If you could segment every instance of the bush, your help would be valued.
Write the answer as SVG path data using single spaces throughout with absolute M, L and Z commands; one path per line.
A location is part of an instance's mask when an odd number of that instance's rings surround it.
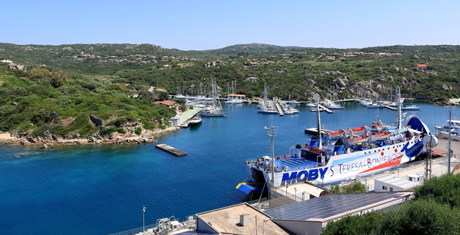
M 415 189 L 415 198 L 420 199 L 431 200 L 429 199 L 435 200 L 440 203 L 448 204 L 452 207 L 456 207 L 460 208 L 460 174 L 452 175 L 454 174 L 448 174 L 441 177 L 434 177 L 424 183 L 424 185 Z
M 330 193 L 336 194 L 341 193 L 365 193 L 366 191 L 366 189 L 364 185 L 360 183 L 354 183 L 354 184 L 347 186 L 341 189 L 340 188 L 338 185 L 333 186 L 331 189 Z
M 135 134 L 140 135 L 142 131 L 143 130 L 139 127 L 135 129 Z
M 447 204 L 441 204 L 433 200 L 416 200 L 405 204 L 398 211 L 391 211 L 386 214 L 385 218 L 381 223 L 381 229 L 380 234 L 460 234 L 460 224 L 457 222 L 460 221 L 460 209 L 456 208 L 452 208 Z
M 111 134 L 112 133 L 117 132 L 123 134 L 127 133 L 126 132 L 123 128 L 110 127 L 112 128 L 107 128 L 100 131 L 99 134 L 102 136 L 107 136 Z

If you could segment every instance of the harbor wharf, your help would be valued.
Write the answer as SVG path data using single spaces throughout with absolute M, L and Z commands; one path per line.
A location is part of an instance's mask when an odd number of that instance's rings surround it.
M 395 111 L 397 110 L 397 108 L 386 105 L 384 105 L 385 108 Z
M 203 109 L 195 107 L 192 109 L 190 109 L 182 113 L 179 117 L 178 126 L 183 127 L 188 127 L 189 122 L 191 118 L 192 118 L 202 110 Z
M 171 146 L 164 144 L 159 144 L 155 146 L 155 147 L 167 152 L 168 152 L 175 155 L 176 156 L 186 156 L 187 154 L 187 153 L 181 150 L 175 148 Z
M 284 116 L 284 113 L 278 102 L 275 102 L 275 106 L 280 116 Z
M 235 234 L 283 234 L 285 230 L 278 230 L 282 228 L 277 226 L 273 219 L 267 215 L 266 210 L 270 208 L 270 204 L 278 206 L 298 202 L 308 201 L 316 197 L 322 197 L 333 185 L 316 185 L 309 183 L 302 182 L 302 183 L 291 184 L 287 187 L 283 186 L 272 189 L 276 194 L 276 198 L 269 200 L 264 198 L 245 203 L 234 204 L 229 206 L 195 214 L 197 220 L 193 220 L 195 226 L 191 226 L 190 229 L 177 231 L 175 234 L 199 234 L 198 227 L 205 225 L 210 228 L 221 231 L 231 231 Z M 374 191 L 374 180 L 380 178 L 391 175 L 401 179 L 405 179 L 407 175 L 424 175 L 425 169 L 425 160 L 421 160 L 402 165 L 399 167 L 381 173 L 343 182 L 339 184 L 340 188 L 354 183 L 359 182 L 365 185 L 367 191 Z M 432 177 L 438 177 L 447 173 L 447 156 L 446 152 L 448 144 L 447 139 L 440 139 L 438 145 L 433 150 L 433 155 L 441 156 L 432 159 Z M 459 157 L 458 159 L 455 153 L 460 152 L 460 142 L 455 141 L 451 143 L 451 148 L 454 154 L 451 160 L 451 168 L 455 170 L 460 163 Z M 238 223 L 245 214 L 248 214 L 251 221 L 251 226 L 244 226 Z M 115 233 L 116 235 L 133 234 L 126 232 Z M 141 234 L 141 227 L 136 230 Z M 150 232 L 153 225 L 148 227 Z M 255 226 L 257 220 L 259 227 Z M 146 232 L 145 234 L 155 234 Z M 257 231 L 257 228 L 263 231 Z M 296 205 L 302 206 L 301 203 Z
M 328 113 L 333 113 L 331 110 L 320 104 L 319 103 L 319 107 L 324 110 Z
M 344 99 L 340 100 L 336 100 L 335 102 L 354 102 L 358 100 L 356 99 Z

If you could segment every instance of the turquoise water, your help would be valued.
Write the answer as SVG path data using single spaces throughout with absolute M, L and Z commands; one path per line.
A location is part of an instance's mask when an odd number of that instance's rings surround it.
M 243 162 L 247 159 L 270 154 L 270 139 L 266 135 L 264 126 L 279 126 L 275 140 L 275 155 L 287 154 L 290 146 L 306 143 L 308 136 L 304 134 L 304 129 L 316 125 L 316 114 L 311 112 L 304 106 L 300 107 L 300 114 L 290 116 L 266 115 L 258 114 L 255 105 L 244 104 L 242 105 L 224 106 L 228 115 L 223 118 L 203 118 L 203 123 L 199 126 L 182 130 L 159 139 L 157 143 L 165 143 L 185 151 L 189 154 L 184 157 L 176 157 L 155 148 L 154 144 L 114 146 L 83 146 L 46 150 L 0 145 L 0 229 L 2 234 L 106 234 L 142 226 L 142 205 L 146 204 L 145 224 L 153 224 L 157 219 L 173 215 L 183 220 L 189 215 L 241 202 L 248 199 L 244 194 L 236 190 L 235 186 L 246 178 Z M 325 128 L 333 130 L 370 124 L 378 118 L 387 123 L 393 123 L 397 112 L 385 109 L 367 109 L 353 103 L 346 103 L 346 109 L 337 111 L 333 114 L 322 113 L 321 117 Z M 447 108 L 426 104 L 419 104 L 422 110 L 405 113 L 418 115 L 433 130 L 432 126 L 444 124 L 448 117 Z M 459 111 L 453 108 L 452 117 L 456 117 Z

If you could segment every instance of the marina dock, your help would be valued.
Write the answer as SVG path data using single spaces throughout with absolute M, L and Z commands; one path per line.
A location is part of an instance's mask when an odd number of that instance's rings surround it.
M 275 106 L 280 116 L 284 116 L 284 113 L 278 102 L 275 102 Z
M 176 156 L 186 156 L 187 154 L 187 153 L 181 150 L 175 148 L 171 146 L 164 144 L 159 144 L 155 146 L 155 147 L 167 152 L 175 155 Z
M 333 113 L 333 111 L 320 104 L 319 103 L 319 107 L 324 110 L 328 113 Z
M 192 118 L 203 109 L 195 107 L 192 109 L 190 109 L 182 113 L 183 114 L 179 116 L 178 126 L 180 127 L 184 127 L 184 128 L 188 127 L 190 119 Z
M 385 108 L 395 111 L 397 110 L 397 108 L 386 105 L 384 105 Z

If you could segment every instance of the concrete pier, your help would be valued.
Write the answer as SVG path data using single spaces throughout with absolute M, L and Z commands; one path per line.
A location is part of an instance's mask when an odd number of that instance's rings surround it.
M 179 127 L 183 127 L 184 128 L 188 127 L 190 119 L 192 118 L 203 109 L 195 107 L 192 109 L 190 109 L 184 112 L 179 116 L 178 125 Z
M 280 116 L 284 116 L 284 113 L 278 102 L 275 102 L 275 106 Z
M 174 154 L 176 156 L 186 156 L 187 154 L 187 153 L 181 150 L 175 148 L 171 146 L 164 144 L 159 144 L 155 146 L 155 147 L 165 151 L 169 153 Z
M 328 113 L 333 113 L 333 111 L 320 104 L 319 103 L 319 107 L 324 110 Z
M 397 108 L 386 105 L 384 105 L 385 108 L 395 111 L 397 110 Z

